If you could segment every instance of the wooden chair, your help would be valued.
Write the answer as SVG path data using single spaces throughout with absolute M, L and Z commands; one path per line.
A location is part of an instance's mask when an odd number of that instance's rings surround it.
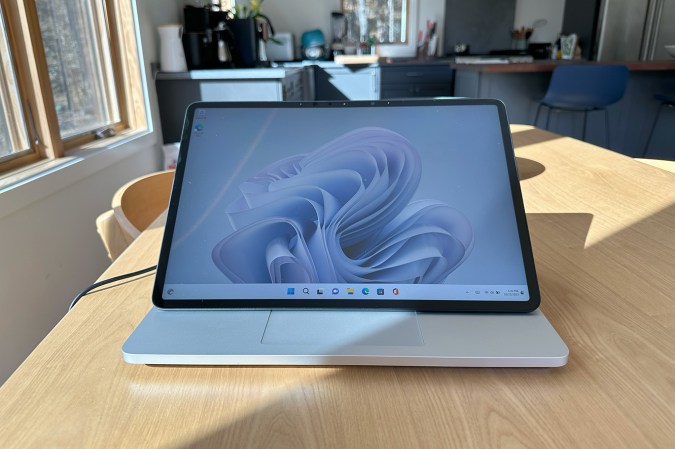
M 100 215 L 96 221 L 97 230 L 102 240 L 110 259 L 114 261 L 168 206 L 174 173 L 173 169 L 154 173 L 134 179 L 117 190 L 112 199 L 112 209 Z

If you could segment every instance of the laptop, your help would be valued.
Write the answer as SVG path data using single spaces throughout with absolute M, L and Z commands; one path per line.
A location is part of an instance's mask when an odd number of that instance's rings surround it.
M 230 365 L 348 365 L 554 367 L 565 365 L 569 350 L 539 309 L 540 297 L 509 127 L 503 104 L 496 100 L 431 99 L 351 102 L 193 103 L 187 110 L 174 182 L 152 296 L 153 307 L 122 347 L 125 362 L 141 364 Z

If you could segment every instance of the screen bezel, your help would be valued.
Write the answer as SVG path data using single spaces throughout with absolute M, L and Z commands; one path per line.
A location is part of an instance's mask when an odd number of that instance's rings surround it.
M 422 99 L 414 100 L 276 102 L 199 102 L 191 104 L 186 111 L 178 158 L 152 296 L 153 305 L 166 309 L 237 309 L 241 310 L 262 309 L 375 309 L 410 310 L 436 312 L 531 312 L 539 307 L 540 295 L 533 256 L 509 125 L 504 105 L 500 100 L 482 99 Z M 280 109 L 317 108 L 406 107 L 469 106 L 487 106 L 497 107 L 505 157 L 527 283 L 530 296 L 530 300 L 501 300 L 497 301 L 483 300 L 423 300 L 369 299 L 365 301 L 350 301 L 346 303 L 344 299 L 328 299 L 311 296 L 304 299 L 289 298 L 251 299 L 212 299 L 166 300 L 162 297 L 174 228 L 189 147 L 195 109 L 217 108 L 222 109 L 253 108 Z

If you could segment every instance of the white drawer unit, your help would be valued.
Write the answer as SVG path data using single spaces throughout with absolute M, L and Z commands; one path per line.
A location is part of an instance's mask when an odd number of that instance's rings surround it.
M 339 65 L 329 66 L 313 66 L 316 94 L 316 100 L 380 100 L 380 67 L 367 66 L 360 69 L 355 66 L 343 66 Z
M 283 99 L 282 94 L 282 84 L 278 81 L 259 81 L 237 80 L 229 80 L 217 81 L 201 81 L 199 84 L 199 93 L 202 101 L 280 101 Z
M 256 68 L 247 69 L 197 70 L 189 72 L 173 73 L 159 72 L 156 76 L 156 85 L 164 143 L 169 143 L 179 141 L 185 112 L 188 105 L 197 101 L 303 101 L 303 68 Z

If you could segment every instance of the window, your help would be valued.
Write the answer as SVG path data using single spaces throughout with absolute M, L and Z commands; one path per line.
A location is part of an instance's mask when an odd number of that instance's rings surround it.
M 28 140 L 17 84 L 16 74 L 13 68 L 13 62 L 9 48 L 6 30 L 3 19 L 0 23 L 0 112 L 0 158 L 18 154 L 27 151 L 30 147 Z M 0 10 L 0 20 L 3 17 Z
M 65 155 L 66 151 L 95 140 L 102 130 L 109 129 L 119 132 L 129 129 L 146 128 L 146 122 L 132 12 L 131 0 L 26 0 L 19 2 L 12 0 L 0 0 L 0 126 L 0 172 L 46 158 L 57 158 Z
M 51 86 L 58 118 L 61 136 L 65 138 L 81 134 L 119 122 L 119 116 L 110 53 L 110 45 L 105 17 L 101 14 L 105 9 L 103 2 L 57 0 L 36 0 L 42 38 Z
M 353 41 L 368 42 L 370 37 L 374 38 L 376 43 L 393 44 L 407 43 L 409 21 L 408 16 L 408 0 L 342 0 L 342 7 L 346 18 L 348 38 Z

